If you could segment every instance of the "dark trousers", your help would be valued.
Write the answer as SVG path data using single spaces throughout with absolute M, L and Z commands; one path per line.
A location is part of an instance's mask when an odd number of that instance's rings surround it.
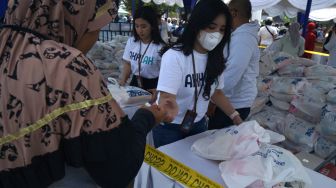
M 127 187 L 137 174 L 143 162 L 146 142 L 146 136 L 152 126 L 155 124 L 153 115 L 149 112 L 141 109 L 136 112 L 131 121 L 126 119 L 118 128 L 112 129 L 110 134 L 105 134 L 105 136 L 103 131 L 96 139 L 100 140 L 108 150 L 100 151 L 96 145 L 93 144 L 89 145 L 93 148 L 97 148 L 95 152 L 92 153 L 92 159 L 86 160 L 85 167 L 89 174 L 100 187 L 105 188 L 123 188 Z M 84 141 L 88 143 L 88 140 Z
M 181 125 L 179 124 L 175 124 L 169 123 L 161 124 L 152 129 L 153 135 L 154 144 L 156 148 L 160 147 L 161 146 L 166 145 L 193 135 L 203 132 L 207 130 L 207 123 L 206 118 L 202 118 L 201 120 L 195 123 L 194 124 L 189 133 L 186 133 L 181 130 Z
M 217 107 L 215 111 L 214 115 L 209 118 L 209 124 L 208 126 L 209 130 L 215 129 L 219 129 L 227 127 L 233 125 L 233 121 L 221 110 Z M 250 112 L 250 108 L 242 108 L 238 109 L 235 110 L 240 113 L 240 117 L 244 120 L 247 118 Z
M 142 81 L 143 87 L 142 89 L 147 90 L 152 89 L 156 89 L 157 87 L 158 82 L 158 78 L 149 79 L 147 78 L 141 77 Z M 130 86 L 140 87 L 138 85 L 137 76 L 133 75 L 132 80 L 131 78 Z

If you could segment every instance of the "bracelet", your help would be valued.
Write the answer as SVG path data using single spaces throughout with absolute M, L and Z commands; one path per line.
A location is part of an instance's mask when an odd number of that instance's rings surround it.
M 229 116 L 232 121 L 236 116 L 240 115 L 238 111 L 235 111 Z

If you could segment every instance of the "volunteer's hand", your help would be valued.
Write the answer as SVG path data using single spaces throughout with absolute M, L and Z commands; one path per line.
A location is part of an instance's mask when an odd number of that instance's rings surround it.
M 241 115 L 238 115 L 234 117 L 232 121 L 233 121 L 234 125 L 240 125 L 243 121 L 240 116 Z
M 141 107 L 144 108 L 152 112 L 152 113 L 155 118 L 155 120 L 156 124 L 157 124 L 164 121 L 165 120 L 167 115 L 167 111 L 155 104 L 150 105 L 152 106 L 145 106 Z
M 127 81 L 122 80 L 119 80 L 119 85 L 121 86 L 125 86 L 126 82 Z
M 141 107 L 144 108 L 152 112 L 155 118 L 157 124 L 161 122 L 165 122 L 168 123 L 173 121 L 178 112 L 178 106 L 175 100 L 166 99 L 162 99 L 162 100 L 159 105 L 155 104 L 155 103 L 150 106 L 145 106 Z
M 167 113 L 165 119 L 164 118 L 163 122 L 169 123 L 173 121 L 178 113 L 178 106 L 176 102 L 176 100 L 167 98 L 165 99 L 161 99 L 160 102 L 159 106 L 164 109 Z
M 211 117 L 215 114 L 216 106 L 214 103 L 210 102 L 208 108 L 207 113 L 206 113 L 208 117 Z

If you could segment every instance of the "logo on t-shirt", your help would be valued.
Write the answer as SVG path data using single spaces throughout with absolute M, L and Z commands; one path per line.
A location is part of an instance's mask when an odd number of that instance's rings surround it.
M 196 73 L 196 75 L 194 74 L 187 74 L 185 78 L 185 87 L 195 87 L 195 85 L 200 88 L 205 80 L 205 74 L 203 73 Z
M 142 60 L 142 64 L 153 65 L 154 63 L 154 57 L 148 56 L 145 55 Z M 131 51 L 130 54 L 130 59 L 134 61 L 139 61 L 139 60 L 141 56 L 141 54 L 134 52 Z
M 130 59 L 136 61 L 138 61 L 140 59 L 141 55 L 141 54 L 134 52 L 130 51 Z

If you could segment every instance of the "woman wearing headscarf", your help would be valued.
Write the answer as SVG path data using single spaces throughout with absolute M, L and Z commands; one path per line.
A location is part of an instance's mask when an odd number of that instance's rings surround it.
M 326 40 L 323 47 L 324 47 L 325 50 L 329 52 L 328 64 L 327 62 L 327 64 L 335 68 L 336 68 L 336 24 L 335 24 L 331 31 L 330 31 Z
M 285 52 L 294 56 L 302 56 L 304 52 L 305 44 L 305 39 L 301 36 L 299 31 L 300 29 L 300 24 L 298 23 L 292 23 L 289 28 L 288 33 L 288 34 L 281 38 L 277 43 L 278 43 L 279 51 L 281 51 Z
M 111 0 L 33 0 L 25 1 L 9 0 L 5 21 L 0 31 L 0 183 L 0 188 L 46 187 L 64 176 L 64 169 L 65 163 L 75 167 L 84 167 L 97 184 L 102 187 L 125 187 L 136 174 L 142 163 L 144 152 L 146 135 L 153 125 L 168 117 L 162 107 L 152 106 L 138 110 L 131 121 L 126 116 L 111 95 L 102 76 L 95 66 L 84 55 L 92 46 L 97 39 L 99 33 L 99 29 L 113 20 L 117 14 L 117 7 L 115 2 Z

